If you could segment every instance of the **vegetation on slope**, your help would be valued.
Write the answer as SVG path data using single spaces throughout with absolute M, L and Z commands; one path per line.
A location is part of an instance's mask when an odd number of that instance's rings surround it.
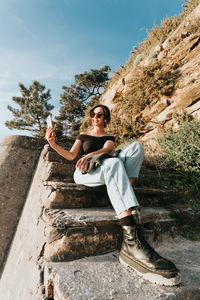
M 127 74 L 131 74 L 128 82 L 126 82 L 126 93 L 116 93 L 114 100 L 116 105 L 113 111 L 111 127 L 108 130 L 118 138 L 119 147 L 123 147 L 125 143 L 130 143 L 134 138 L 138 138 L 143 134 L 144 124 L 141 115 L 141 111 L 149 105 L 153 105 L 166 95 L 167 100 L 172 96 L 176 88 L 180 88 L 180 69 L 183 63 L 183 56 L 176 55 L 176 51 L 181 48 L 178 44 L 186 39 L 186 44 L 200 36 L 200 19 L 198 18 L 184 26 L 183 38 L 180 34 L 170 36 L 177 28 L 187 15 L 188 16 L 194 8 L 200 4 L 200 0 L 192 0 L 185 3 L 183 12 L 178 16 L 174 16 L 162 21 L 161 26 L 155 25 L 153 29 L 148 31 L 148 36 L 140 46 L 135 48 L 124 68 L 119 69 L 111 79 L 106 89 L 110 89 L 115 82 L 123 79 Z M 175 131 L 171 127 L 164 131 L 163 136 L 159 138 L 160 149 L 146 149 L 146 153 L 149 157 L 145 161 L 145 172 L 150 172 L 151 178 L 155 177 L 155 187 L 172 189 L 183 192 L 187 198 L 187 194 L 192 194 L 194 198 L 198 195 L 200 188 L 200 175 L 199 168 L 200 166 L 199 121 L 185 115 L 184 116 L 174 117 L 180 128 Z M 157 56 L 163 51 L 161 44 L 168 39 L 167 47 L 171 55 L 163 55 L 160 61 Z M 197 201 L 194 205 L 200 205 Z
M 174 130 L 172 125 L 168 128 L 167 128 L 162 136 L 160 136 L 158 140 L 161 148 L 162 154 L 162 160 L 165 165 L 169 168 L 176 171 L 182 178 L 181 183 L 180 189 L 184 190 L 184 192 L 200 193 L 200 129 L 200 121 L 185 113 L 179 115 L 175 115 L 174 119 L 177 124 L 178 122 L 178 129 Z
M 183 54 L 175 55 L 178 50 L 179 43 L 185 41 L 185 36 L 181 37 L 180 33 L 169 38 L 170 34 L 177 28 L 184 19 L 200 2 L 200 0 L 192 0 L 185 3 L 183 12 L 179 15 L 162 21 L 161 26 L 155 26 L 152 30 L 148 31 L 148 36 L 140 46 L 140 48 L 135 49 L 124 68 L 120 69 L 109 81 L 107 89 L 110 89 L 115 81 L 123 80 L 128 73 L 130 78 L 126 82 L 126 92 L 116 94 L 113 101 L 116 105 L 113 111 L 112 124 L 110 129 L 111 133 L 120 136 L 117 143 L 121 143 L 128 139 L 135 137 L 140 137 L 144 132 L 144 122 L 140 116 L 141 111 L 148 105 L 153 105 L 165 96 L 167 99 L 171 97 L 177 87 L 179 87 L 181 74 L 180 69 L 183 64 Z M 198 17 L 184 27 L 184 33 L 186 32 L 187 39 L 186 43 L 199 36 L 200 32 L 200 20 Z M 168 37 L 168 41 L 166 49 L 162 49 L 162 44 Z M 162 60 L 158 55 L 162 53 Z M 166 51 L 170 52 L 170 55 L 164 52 Z
M 195 8 L 200 4 L 200 0 L 186 0 L 183 5 L 183 9 L 182 13 L 178 16 L 175 15 L 170 18 L 165 18 L 167 19 L 162 20 L 161 25 L 155 25 L 151 30 L 147 29 L 147 38 L 141 43 L 139 43 L 138 47 L 136 46 L 133 47 L 133 51 L 131 51 L 131 55 L 129 59 L 126 64 L 124 69 L 119 69 L 111 79 L 109 82 L 108 89 L 110 88 L 115 81 L 119 79 L 119 75 L 122 77 L 131 70 L 134 66 L 138 65 L 141 60 L 149 55 L 153 58 L 157 56 L 158 52 L 156 51 L 151 52 L 153 48 L 154 48 L 158 45 L 162 45 L 163 42 L 168 38 L 171 33 L 175 31 L 180 24 L 192 11 Z M 191 28 L 193 32 L 197 31 L 199 29 L 198 24 L 195 28 Z M 189 27 L 192 25 L 190 24 L 187 26 Z M 170 45 L 173 47 L 175 44 Z

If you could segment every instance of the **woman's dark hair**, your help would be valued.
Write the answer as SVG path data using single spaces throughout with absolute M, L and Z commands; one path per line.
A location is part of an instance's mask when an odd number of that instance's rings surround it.
M 105 127 L 109 124 L 111 119 L 110 115 L 110 111 L 108 107 L 104 105 L 101 104 L 97 105 L 90 110 L 90 114 L 89 112 L 91 119 L 94 111 L 97 107 L 101 107 L 103 109 L 104 115 L 104 127 Z

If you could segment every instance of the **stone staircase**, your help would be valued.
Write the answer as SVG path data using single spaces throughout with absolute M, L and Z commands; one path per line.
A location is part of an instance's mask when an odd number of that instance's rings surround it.
M 46 178 L 43 178 L 43 185 L 48 191 L 47 196 L 43 201 L 43 209 L 42 218 L 45 224 L 45 237 L 46 241 L 42 250 L 43 267 L 42 280 L 44 285 L 43 294 L 43 300 L 77 300 L 92 299 L 101 300 L 116 299 L 120 300 L 129 299 L 167 299 L 177 299 L 181 295 L 187 295 L 189 287 L 176 288 L 158 287 L 145 281 L 137 276 L 134 271 L 124 269 L 118 262 L 118 253 L 122 240 L 122 232 L 110 203 L 105 186 L 92 188 L 75 184 L 73 180 L 73 173 L 75 166 L 75 162 L 69 162 L 61 157 L 47 145 L 43 155 L 46 162 Z M 147 187 L 138 187 L 136 182 L 135 192 L 141 206 L 143 224 L 145 237 L 151 242 L 162 241 L 163 235 L 168 234 L 177 224 L 176 218 L 172 217 L 174 210 L 174 205 L 180 203 L 180 196 L 172 191 L 168 191 Z M 190 219 L 199 217 L 199 212 L 191 214 L 188 210 L 188 215 Z M 168 293 L 168 298 L 163 298 L 163 294 Z M 141 288 L 147 287 L 141 293 Z M 169 208 L 173 202 L 173 209 Z M 150 292 L 147 298 L 146 292 Z M 155 290 L 151 289 L 153 285 Z

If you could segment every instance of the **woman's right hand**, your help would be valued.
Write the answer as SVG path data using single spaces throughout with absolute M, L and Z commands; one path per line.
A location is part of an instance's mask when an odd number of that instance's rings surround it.
M 88 164 L 87 157 L 85 156 L 81 158 L 77 161 L 76 165 L 76 169 L 77 167 L 81 172 L 85 172 L 88 168 Z
M 46 135 L 45 136 L 47 140 L 51 146 L 54 144 L 55 144 L 55 138 L 56 134 L 55 133 L 51 127 L 49 127 L 48 129 L 47 127 Z

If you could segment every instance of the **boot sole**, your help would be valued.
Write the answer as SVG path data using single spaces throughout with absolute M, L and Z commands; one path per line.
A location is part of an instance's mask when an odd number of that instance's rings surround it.
M 150 281 L 150 282 L 158 284 L 164 286 L 175 286 L 181 283 L 181 277 L 180 273 L 177 273 L 176 277 L 167 278 L 162 276 L 162 275 L 151 272 L 149 270 L 144 273 L 142 273 L 135 267 L 127 263 L 123 260 L 121 256 L 119 256 L 119 260 L 121 264 L 127 268 L 128 267 L 129 267 L 135 271 L 136 271 L 137 274 L 142 277 L 146 280 Z

